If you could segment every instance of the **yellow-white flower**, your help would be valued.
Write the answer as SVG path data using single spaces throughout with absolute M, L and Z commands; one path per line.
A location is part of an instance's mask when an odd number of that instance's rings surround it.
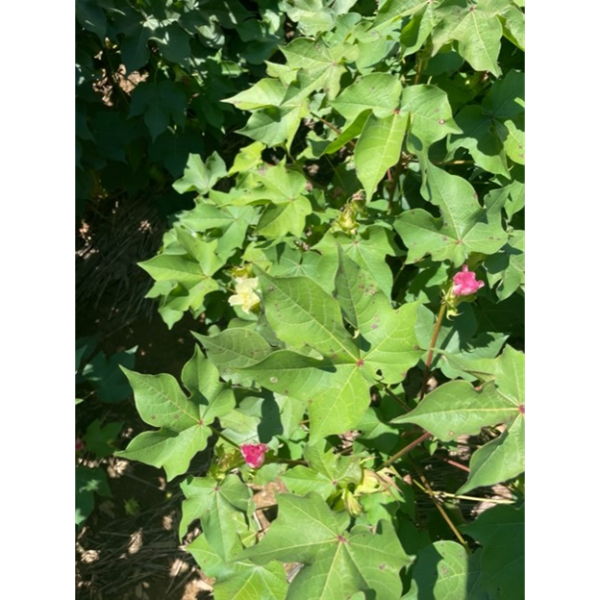
M 235 277 L 235 289 L 236 293 L 229 298 L 228 301 L 231 306 L 241 306 L 242 311 L 248 314 L 260 303 L 260 299 L 255 291 L 258 287 L 258 278 Z

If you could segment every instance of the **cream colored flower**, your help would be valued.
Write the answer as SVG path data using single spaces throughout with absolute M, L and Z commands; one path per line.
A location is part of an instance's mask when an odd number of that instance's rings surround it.
M 231 306 L 241 306 L 242 311 L 248 314 L 260 303 L 260 299 L 255 291 L 258 287 L 258 278 L 235 277 L 235 288 L 236 294 L 229 297 L 228 301 Z

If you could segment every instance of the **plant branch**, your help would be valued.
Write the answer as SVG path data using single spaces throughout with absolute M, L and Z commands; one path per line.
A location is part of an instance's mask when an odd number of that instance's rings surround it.
M 322 117 L 318 116 L 319 120 L 328 127 L 330 128 L 339 135 L 341 135 L 342 131 L 336 126 Z M 353 140 L 349 140 L 348 144 L 351 144 L 354 148 L 357 144 Z
M 212 432 L 214 434 L 221 438 L 229 444 L 234 447 L 239 449 L 239 445 L 231 440 L 220 431 L 214 427 L 213 426 L 209 426 L 209 428 Z
M 461 543 L 468 553 L 471 553 L 467 543 L 446 512 L 441 504 L 441 500 L 438 494 L 433 491 L 421 469 L 413 462 L 413 465 L 424 487 L 426 492 L 431 498 L 434 504 L 460 543 Z
M 427 383 L 429 377 L 431 365 L 433 358 L 434 350 L 444 317 L 446 310 L 446 304 L 443 300 L 439 311 L 434 329 L 425 363 L 425 368 L 423 376 L 422 384 L 419 396 L 419 400 L 422 400 L 425 394 Z
M 382 468 L 389 466 L 399 458 L 412 450 L 417 446 L 433 436 L 430 433 L 426 432 L 415 440 L 403 448 L 398 452 L 391 457 L 385 462 L 383 463 Z
M 391 398 L 395 400 L 398 404 L 408 412 L 411 410 L 409 406 L 397 395 L 392 391 L 389 385 L 384 384 L 384 388 Z
M 439 456 L 435 457 L 450 465 L 460 469 L 468 473 L 470 473 L 470 468 L 458 462 L 452 460 L 445 457 Z

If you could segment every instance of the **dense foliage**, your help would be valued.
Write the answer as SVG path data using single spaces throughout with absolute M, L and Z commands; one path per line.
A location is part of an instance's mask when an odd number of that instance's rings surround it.
M 523 546 L 524 542 L 524 15 L 521 2 L 508 0 L 389 0 L 380 3 L 349 0 L 299 0 L 257 4 L 258 16 L 231 2 L 167 2 L 163 17 L 140 23 L 147 3 L 83 2 L 79 20 L 94 55 L 100 38 L 107 40 L 102 56 L 119 51 L 126 70 L 149 69 L 154 74 L 134 89 L 127 109 L 112 112 L 114 123 L 87 128 L 89 148 L 100 148 L 98 132 L 131 133 L 126 154 L 115 156 L 104 146 L 103 179 L 115 164 L 148 175 L 153 160 L 175 176 L 186 165 L 173 187 L 178 193 L 195 193 L 195 207 L 178 214 L 158 255 L 140 265 L 156 281 L 148 296 L 156 298 L 162 318 L 170 327 L 189 310 L 196 319 L 197 348 L 177 379 L 168 374 L 146 375 L 124 368 L 141 418 L 153 428 L 135 437 L 119 455 L 164 469 L 169 480 L 184 475 L 181 537 L 198 518 L 203 533 L 187 547 L 207 575 L 215 578 L 215 599 L 504 598 L 524 598 Z M 288 490 L 276 496 L 277 516 L 264 535 L 255 519 L 250 484 L 262 485 L 277 480 Z M 219 149 L 220 133 L 232 126 L 249 139 L 231 158 Z M 189 474 L 191 459 L 210 445 L 215 447 L 209 472 Z M 92 124 L 108 112 L 84 98 L 82 122 Z M 498 505 L 474 516 L 465 507 L 486 498 Z M 285 22 L 296 23 L 293 38 L 286 42 L 282 34 Z M 147 155 L 132 153 L 137 137 L 151 149 Z M 498 500 L 492 489 L 503 488 L 509 500 Z M 265 74 L 249 86 L 246 74 Z M 93 20 L 100 5 L 107 18 Z M 424 496 L 434 509 L 423 510 Z

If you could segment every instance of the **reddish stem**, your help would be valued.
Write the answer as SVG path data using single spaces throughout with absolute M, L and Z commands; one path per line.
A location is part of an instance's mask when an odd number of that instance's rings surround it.
M 383 467 L 387 467 L 394 462 L 403 455 L 409 452 L 424 441 L 432 437 L 432 434 L 426 432 L 415 440 L 403 448 L 386 461 L 383 465 Z

